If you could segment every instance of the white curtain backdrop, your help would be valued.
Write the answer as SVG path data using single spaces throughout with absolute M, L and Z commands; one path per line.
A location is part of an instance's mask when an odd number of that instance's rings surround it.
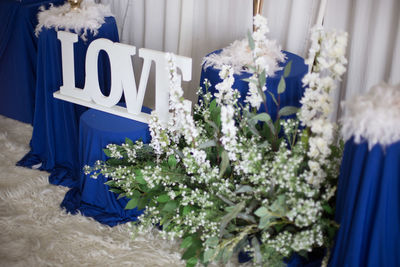
M 215 50 L 225 47 L 235 40 L 245 38 L 247 31 L 251 29 L 252 11 L 252 0 L 99 0 L 103 3 L 109 4 L 116 17 L 120 35 L 121 42 L 134 45 L 138 48 L 142 47 L 175 53 L 193 58 L 193 81 L 185 88 L 190 88 L 185 96 L 192 100 L 196 100 L 195 89 L 199 84 L 202 57 Z M 340 29 L 349 32 L 349 42 L 347 56 L 349 60 L 348 71 L 340 85 L 340 90 L 337 96 L 337 103 L 355 94 L 359 94 L 367 90 L 373 85 L 383 81 L 394 84 L 400 82 L 400 0 L 329 0 L 326 11 L 324 27 Z M 310 29 L 315 22 L 320 3 L 320 0 L 264 0 L 263 15 L 267 17 L 271 31 L 269 38 L 278 40 L 283 49 L 305 57 L 308 49 L 308 37 Z M 145 104 L 153 106 L 154 92 L 152 88 L 146 95 Z M 139 75 L 141 60 L 134 58 L 135 73 Z

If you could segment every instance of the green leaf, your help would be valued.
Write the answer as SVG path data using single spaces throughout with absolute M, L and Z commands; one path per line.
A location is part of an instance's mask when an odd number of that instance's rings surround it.
M 254 40 L 252 36 L 252 34 L 249 30 L 248 32 L 248 40 L 250 49 L 253 50 L 255 49 L 255 45 Z
M 146 185 L 147 183 L 143 177 L 143 175 L 141 171 L 140 170 L 136 170 L 138 171 L 135 171 L 135 179 L 138 183 L 142 185 Z
M 214 140 L 209 140 L 203 143 L 198 146 L 199 149 L 204 149 L 209 147 L 213 147 L 217 145 L 216 141 Z
M 176 167 L 177 163 L 177 161 L 174 155 L 170 155 L 168 158 L 168 163 L 169 167 L 174 168 Z
M 192 267 L 196 266 L 197 262 L 198 262 L 198 258 L 197 257 L 193 257 L 189 259 L 188 259 L 186 263 L 186 267 Z
M 265 69 L 264 69 L 261 74 L 260 74 L 258 79 L 259 83 L 259 84 L 261 87 L 261 88 L 265 85 L 266 81 L 266 73 Z
M 259 121 L 267 122 L 272 120 L 271 119 L 271 118 L 269 114 L 264 112 L 262 113 L 260 113 L 252 117 L 252 120 Z
M 279 106 L 279 104 L 276 99 L 274 94 L 272 93 L 273 92 L 267 91 L 270 95 L 273 101 L 276 105 L 277 106 Z
M 282 77 L 284 76 L 282 76 L 278 85 L 278 94 L 281 94 L 285 92 L 286 87 L 286 83 L 284 78 Z
M 125 139 L 125 143 L 132 146 L 133 145 L 134 145 L 133 141 L 130 139 L 126 137 Z
M 170 196 L 169 198 L 168 194 L 162 194 L 164 195 L 160 195 L 157 199 L 158 202 L 161 203 L 165 203 L 169 201 L 170 200 Z
M 253 237 L 251 241 L 251 243 L 254 249 L 254 253 L 255 259 L 256 264 L 261 265 L 262 261 L 262 256 L 260 246 L 260 244 L 257 238 L 255 237 Z
M 229 164 L 229 158 L 227 153 L 224 149 L 221 154 L 221 156 L 220 171 L 219 176 L 222 177 L 228 168 Z
M 197 252 L 201 249 L 201 241 L 193 237 L 191 246 L 186 250 L 182 256 L 182 259 L 187 260 L 191 258 L 196 256 Z
M 180 246 L 182 248 L 187 248 L 191 246 L 193 242 L 193 237 L 191 236 L 187 236 L 182 242 Z
M 290 60 L 286 66 L 285 65 L 284 72 L 284 76 L 285 78 L 288 77 L 291 71 L 292 63 L 292 59 L 291 62 Z
M 214 247 L 213 248 L 217 246 L 219 242 L 219 238 L 214 236 L 209 238 L 208 238 L 205 243 L 207 245 L 210 247 Z
M 182 212 L 184 216 L 190 214 L 193 209 L 191 206 L 184 206 L 183 211 L 184 212 Z
M 329 204 L 326 204 L 322 206 L 323 208 L 328 214 L 333 215 L 334 211 L 333 210 L 330 206 Z
M 251 186 L 245 185 L 241 186 L 237 191 L 236 189 L 235 193 L 244 193 L 253 192 L 254 190 Z
M 220 232 L 220 236 L 223 232 L 223 231 L 228 224 L 232 219 L 236 218 L 239 213 L 244 209 L 245 205 L 245 201 L 243 201 L 238 204 L 227 214 L 221 219 Z
M 275 216 L 267 215 L 266 215 L 262 217 L 261 218 L 259 222 L 258 228 L 260 229 L 264 229 L 268 227 L 272 219 L 276 218 Z
M 204 262 L 206 263 L 211 261 L 215 254 L 216 250 L 214 249 L 209 249 L 205 251 L 204 254 Z
M 175 211 L 178 205 L 176 201 L 172 200 L 172 201 L 167 202 L 162 210 L 166 212 L 171 212 Z
M 257 80 L 249 78 L 243 78 L 245 79 L 241 79 L 244 81 L 250 83 L 257 84 Z
M 233 252 L 232 250 L 227 248 L 226 246 L 223 251 L 222 259 L 225 264 L 229 261 L 232 256 Z
M 105 148 L 106 149 L 103 149 L 104 154 L 108 157 L 111 157 L 111 151 L 110 150 Z
M 125 208 L 127 210 L 133 209 L 137 207 L 138 206 L 139 198 L 134 198 L 130 199 Z
M 299 108 L 298 108 L 294 106 L 286 106 L 279 110 L 279 113 L 278 113 L 280 117 L 284 116 L 288 116 L 294 114 L 298 112 Z
M 264 217 L 264 216 L 269 214 L 268 209 L 264 207 L 261 207 L 257 209 L 254 213 L 256 216 L 260 217 Z
M 116 194 L 120 194 L 124 192 L 123 190 L 115 188 L 111 188 L 108 190 Z
M 140 209 L 140 210 L 145 208 L 148 202 L 148 199 L 143 197 L 141 198 L 140 198 L 138 203 L 137 208 Z

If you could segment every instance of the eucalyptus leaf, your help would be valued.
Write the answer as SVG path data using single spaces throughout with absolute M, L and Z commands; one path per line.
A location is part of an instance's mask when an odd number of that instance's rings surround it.
M 219 238 L 214 236 L 209 238 L 208 238 L 205 243 L 207 245 L 210 247 L 211 247 L 215 248 L 218 244 L 219 242 Z
M 267 91 L 270 95 L 272 99 L 276 106 L 279 106 L 279 104 L 276 99 L 274 94 L 272 92 L 268 91 Z
M 260 217 L 264 217 L 264 216 L 269 214 L 269 213 L 268 209 L 264 207 L 261 207 L 257 209 L 254 213 L 256 216 Z
M 252 120 L 257 121 L 261 121 L 266 122 L 271 121 L 271 118 L 269 114 L 264 112 L 262 113 L 260 113 L 252 117 Z
M 209 147 L 213 147 L 217 145 L 216 141 L 214 140 L 209 140 L 203 143 L 198 146 L 199 149 L 204 149 Z
M 243 78 L 245 79 L 241 79 L 244 81 L 250 83 L 257 84 L 257 80 L 249 78 Z
M 247 185 L 245 185 L 241 186 L 237 191 L 236 189 L 235 193 L 244 193 L 253 192 L 254 190 L 251 186 Z
M 291 62 L 290 60 L 286 66 L 285 65 L 284 72 L 284 76 L 285 78 L 289 76 L 291 71 L 292 63 L 292 59 Z
M 259 83 L 259 84 L 262 88 L 265 84 L 266 82 L 266 73 L 265 69 L 264 69 L 261 74 L 260 74 L 258 79 Z
M 280 81 L 278 85 L 278 94 L 281 94 L 285 92 L 286 88 L 286 83 L 284 77 L 283 79 L 283 75 L 280 79 Z
M 245 202 L 243 201 L 238 204 L 227 214 L 221 219 L 220 230 L 220 236 L 223 232 L 223 231 L 228 224 L 232 219 L 236 218 L 239 213 L 245 208 Z
M 254 249 L 254 255 L 256 264 L 261 265 L 262 261 L 262 256 L 260 246 L 260 244 L 257 238 L 255 237 L 253 237 L 251 241 L 251 243 Z
M 253 50 L 255 49 L 255 45 L 254 40 L 252 36 L 252 34 L 249 30 L 248 32 L 248 41 L 250 49 Z
M 262 217 L 261 218 L 259 222 L 258 228 L 260 229 L 264 229 L 268 227 L 272 219 L 276 218 L 275 216 L 267 215 L 266 215 Z
M 226 247 L 225 247 L 223 251 L 222 259 L 225 264 L 227 263 L 232 256 L 233 255 L 233 251 L 230 249 Z
M 229 158 L 227 153 L 224 149 L 221 154 L 221 156 L 220 171 L 219 176 L 222 177 L 228 168 L 229 164 Z
M 216 253 L 216 250 L 214 249 L 209 249 L 205 251 L 204 254 L 204 262 L 210 262 Z
M 298 112 L 299 108 L 298 108 L 294 106 L 286 106 L 280 109 L 278 114 L 280 117 L 285 116 L 289 116 Z

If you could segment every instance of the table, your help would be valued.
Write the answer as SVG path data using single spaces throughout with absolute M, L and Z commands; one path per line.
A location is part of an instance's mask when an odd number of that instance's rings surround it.
M 78 140 L 79 120 L 80 116 L 87 108 L 53 98 L 53 92 L 58 91 L 62 83 L 61 46 L 55 30 L 51 29 L 42 29 L 39 35 L 38 49 L 37 76 L 35 102 L 35 107 L 32 138 L 30 144 L 31 149 L 29 153 L 16 164 L 20 166 L 31 167 L 40 165 L 39 169 L 49 171 L 51 174 L 49 178 L 50 183 L 72 187 L 76 186 L 80 172 L 80 168 L 78 158 Z M 74 47 L 75 57 L 75 77 L 77 87 L 83 88 L 85 79 L 84 67 L 86 51 L 91 41 L 98 38 L 106 38 L 115 42 L 119 41 L 116 23 L 114 17 L 106 17 L 105 22 L 99 30 L 96 36 L 92 34 L 88 34 L 87 41 L 83 41 L 80 37 Z M 110 87 L 109 83 L 110 79 L 109 63 L 106 54 L 101 54 L 99 58 L 99 83 L 103 93 L 107 95 Z
M 304 91 L 301 80 L 308 70 L 308 66 L 304 63 L 304 59 L 299 56 L 289 52 L 283 51 L 287 58 L 287 60 L 279 65 L 284 68 L 289 61 L 292 61 L 292 65 L 291 72 L 287 78 L 285 78 L 286 86 L 286 91 L 280 95 L 280 99 L 281 107 L 288 106 L 293 106 L 300 107 L 300 99 L 302 98 Z M 222 81 L 219 76 L 219 70 L 210 66 L 209 68 L 202 70 L 200 81 L 200 85 L 205 91 L 204 81 L 207 77 L 211 84 L 209 91 L 213 93 L 216 92 L 215 86 Z M 240 74 L 234 74 L 235 81 L 232 88 L 239 90 L 241 97 L 239 100 L 243 105 L 249 88 L 247 82 L 242 80 L 251 76 L 251 74 L 247 72 L 243 72 Z M 275 96 L 277 99 L 277 90 L 280 79 L 283 74 L 283 70 L 279 70 L 273 77 L 268 77 L 266 81 L 266 86 Z M 268 110 L 271 118 L 275 118 L 277 113 L 277 107 L 272 98 L 268 93 L 266 93 Z M 259 112 L 265 112 L 265 107 L 261 104 Z M 222 50 L 218 50 L 212 53 L 220 53 Z
M 365 141 L 359 144 L 355 143 L 353 137 L 346 142 L 339 180 L 337 196 L 336 213 L 336 220 L 340 225 L 329 266 L 400 266 L 400 142 L 396 142 L 384 149 L 379 143 L 370 150 L 368 148 L 368 142 Z
M 21 2 L 13 0 L 2 0 L 0 3 L 0 114 L 26 123 L 32 123 L 35 103 L 36 60 L 37 56 L 37 38 L 34 33 L 35 27 L 37 23 L 37 19 L 36 15 L 39 7 L 50 3 L 59 4 L 64 2 L 64 0 L 25 0 Z
M 103 150 L 108 144 L 124 144 L 126 136 L 133 141 L 141 139 L 145 143 L 150 143 L 150 132 L 147 124 L 117 116 L 97 110 L 92 109 L 83 113 L 80 119 L 79 138 L 79 161 L 81 170 L 86 165 L 93 166 L 97 160 L 107 160 Z M 78 185 L 74 188 L 68 191 L 61 205 L 66 210 L 74 214 L 78 211 L 84 215 L 91 217 L 104 224 L 111 226 L 130 221 L 135 221 L 142 212 L 136 209 L 128 210 L 124 209 L 128 201 L 126 198 L 117 199 L 117 195 L 109 190 L 109 186 L 104 184 L 107 180 L 103 175 L 99 175 L 96 179 L 91 178 L 90 175 L 86 175 L 81 171 Z M 151 113 L 149 108 L 143 108 L 143 112 Z

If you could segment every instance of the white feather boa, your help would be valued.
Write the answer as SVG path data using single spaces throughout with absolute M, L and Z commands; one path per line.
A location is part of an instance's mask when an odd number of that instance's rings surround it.
M 70 3 L 55 7 L 52 4 L 47 11 L 43 5 L 40 9 L 42 11 L 38 13 L 38 24 L 35 31 L 36 35 L 39 34 L 43 27 L 48 29 L 53 27 L 57 30 L 61 28 L 67 31 L 73 31 L 81 36 L 84 41 L 88 33 L 97 34 L 99 29 L 105 21 L 105 17 L 109 16 L 113 16 L 109 7 L 101 4 L 97 4 L 92 0 L 83 1 L 79 10 L 70 10 Z
M 342 124 L 342 133 L 343 137 L 346 141 L 353 136 L 356 143 L 360 143 L 364 140 L 368 141 L 370 150 L 374 145 L 378 143 L 384 147 L 400 140 L 400 84 L 393 86 L 382 83 L 371 88 L 367 94 L 361 96 L 357 96 L 341 104 L 345 109 L 345 114 L 341 120 Z

